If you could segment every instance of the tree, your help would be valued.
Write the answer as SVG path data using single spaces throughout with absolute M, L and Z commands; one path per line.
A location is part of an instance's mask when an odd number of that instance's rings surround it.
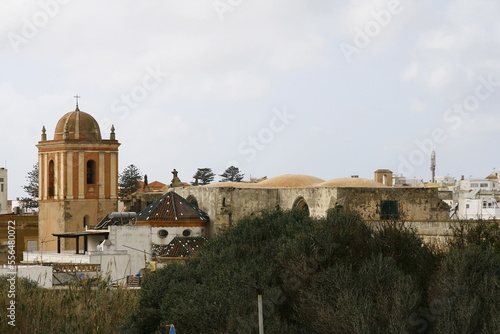
M 244 175 L 245 174 L 240 173 L 240 169 L 234 166 L 230 166 L 225 170 L 226 171 L 218 176 L 222 176 L 221 182 L 239 182 L 243 179 Z
M 192 184 L 193 185 L 203 185 L 210 184 L 214 179 L 215 174 L 213 173 L 211 168 L 198 168 L 197 172 L 192 177 L 196 179 L 195 180 Z
M 27 185 L 21 186 L 28 195 L 27 197 L 22 197 L 20 200 L 22 209 L 32 209 L 38 207 L 39 183 L 39 172 L 38 163 L 33 165 L 33 169 L 27 174 L 26 178 L 28 182 Z
M 142 180 L 142 176 L 139 169 L 134 165 L 132 164 L 127 167 L 124 170 L 119 176 L 119 197 L 124 198 L 128 196 L 138 190 L 140 186 L 138 182 Z

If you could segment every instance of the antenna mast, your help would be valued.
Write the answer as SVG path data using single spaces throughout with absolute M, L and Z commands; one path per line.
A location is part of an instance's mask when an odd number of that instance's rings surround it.
M 435 151 L 432 151 L 431 158 L 431 165 L 430 169 L 432 173 L 432 178 L 431 183 L 435 183 L 435 178 L 436 160 L 436 155 Z

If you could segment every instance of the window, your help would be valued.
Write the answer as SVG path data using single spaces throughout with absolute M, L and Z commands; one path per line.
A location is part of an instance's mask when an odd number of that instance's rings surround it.
M 4 192 L 4 185 L 2 182 L 1 186 L 1 190 L 0 191 L 3 192 Z
M 0 178 L 0 182 L 4 182 L 4 178 Z
M 184 237 L 188 237 L 191 236 L 192 231 L 188 229 L 187 229 L 185 230 L 184 230 L 182 234 L 183 234 Z
M 164 229 L 162 229 L 157 232 L 159 238 L 166 238 L 168 235 L 168 231 Z
M 88 160 L 87 165 L 87 184 L 95 184 L 95 161 L 93 160 Z
M 488 187 L 488 183 L 481 183 L 480 186 L 481 187 L 483 188 Z
M 469 209 L 470 208 L 470 204 L 466 204 L 466 209 Z
M 394 200 L 381 200 L 380 205 L 380 219 L 383 220 L 394 220 L 399 219 L 398 201 Z
M 479 184 L 477 183 L 471 183 L 470 186 L 472 188 L 477 188 Z
M 37 241 L 27 241 L 27 251 L 37 251 Z
M 55 177 L 54 162 L 52 159 L 49 163 L 48 174 L 49 174 L 48 179 L 48 195 L 49 197 L 53 197 L 55 194 L 54 179 Z

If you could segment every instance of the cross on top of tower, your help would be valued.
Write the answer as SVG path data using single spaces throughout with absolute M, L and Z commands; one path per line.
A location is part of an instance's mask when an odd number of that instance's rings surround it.
M 78 94 L 73 97 L 76 99 L 76 108 L 75 110 L 79 111 L 78 99 L 82 97 L 78 95 Z

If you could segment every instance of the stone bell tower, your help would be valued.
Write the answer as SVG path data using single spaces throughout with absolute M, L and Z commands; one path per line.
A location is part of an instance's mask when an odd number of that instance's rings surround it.
M 47 140 L 46 129 L 42 128 L 41 140 L 38 144 L 39 182 L 39 250 L 57 250 L 57 238 L 51 234 L 58 233 L 83 231 L 87 225 L 96 225 L 107 213 L 117 211 L 118 167 L 118 148 L 120 144 L 115 138 L 114 127 L 111 128 L 110 139 L 102 139 L 99 125 L 90 114 L 80 111 L 77 102 L 75 110 L 64 115 L 58 122 L 55 129 L 53 140 Z M 61 244 L 61 250 L 74 249 L 74 240 L 66 239 Z

